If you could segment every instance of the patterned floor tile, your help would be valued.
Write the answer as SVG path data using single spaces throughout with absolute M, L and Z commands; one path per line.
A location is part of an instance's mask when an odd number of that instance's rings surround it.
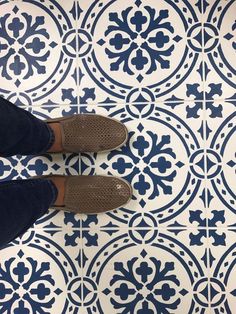
M 158 1 L 148 0 L 126 1 L 125 6 L 122 1 L 79 1 L 79 57 L 80 77 L 79 104 L 102 103 L 125 103 L 174 100 L 203 100 L 202 66 L 202 28 L 201 1 L 197 0 L 185 1 Z
M 225 237 L 225 243 L 220 247 L 212 241 L 210 244 L 209 250 L 211 283 L 211 313 L 233 314 L 235 313 L 236 303 L 236 283 L 235 285 L 236 267 L 235 269 L 236 261 L 235 257 L 236 255 L 236 230 L 225 229 L 223 228 L 217 231 L 222 234 L 222 237 Z
M 236 67 L 235 63 L 236 41 L 236 23 L 235 19 L 236 5 L 236 0 L 227 1 L 221 0 L 213 0 L 209 1 L 204 0 L 204 16 L 203 14 L 204 22 L 204 51 L 205 85 L 206 99 L 222 99 L 231 98 L 236 99 L 236 95 L 235 91 L 236 87 Z
M 81 113 L 91 112 L 112 117 L 124 123 L 128 129 L 129 135 L 127 143 L 122 147 L 107 153 L 97 154 L 81 154 L 81 174 L 86 175 L 92 175 L 96 174 L 111 175 L 124 178 L 130 182 L 133 188 L 133 195 L 131 201 L 121 209 L 99 215 L 99 220 L 95 223 L 103 226 L 112 223 L 121 227 L 127 224 L 138 224 L 141 216 L 148 216 L 144 219 L 152 226 L 179 227 L 190 226 L 205 227 L 205 220 L 204 191 L 205 187 L 203 163 L 202 161 L 204 150 L 202 127 L 203 118 L 190 118 L 188 125 L 185 121 L 186 108 L 195 106 L 188 103 L 177 108 L 177 115 L 170 111 L 168 107 L 163 104 L 159 106 L 154 104 L 146 105 L 137 105 L 127 106 L 123 105 L 87 107 L 81 106 Z M 91 222 L 86 219 L 85 225 Z
M 77 312 L 81 305 L 81 282 L 82 270 L 81 257 L 82 241 L 79 237 L 74 245 L 69 239 L 71 231 L 57 231 L 52 235 L 45 234 L 43 230 L 38 229 L 35 231 L 30 230 L 25 233 L 20 241 L 17 240 L 10 244 L 10 247 L 1 252 L 0 284 L 1 288 L 1 312 L 3 313 L 8 311 L 22 313 L 36 312 L 65 313 L 69 313 L 72 307 Z
M 224 181 L 224 171 L 222 171 L 222 174 L 217 177 L 213 180 L 208 180 L 206 188 L 207 193 L 206 210 L 206 215 L 208 218 L 208 223 L 207 223 L 209 227 L 222 227 L 226 228 L 227 227 L 236 228 L 236 218 L 235 213 L 236 215 L 235 206 L 235 183 L 232 187 L 232 191 L 227 184 L 232 182 L 228 181 Z M 218 243 L 224 242 L 224 239 L 218 238 L 214 238 Z M 231 177 L 233 177 L 232 170 L 231 172 Z
M 20 313 L 33 312 L 96 314 L 118 313 L 153 314 L 157 313 L 190 314 L 235 314 L 236 302 L 235 269 L 236 211 L 236 177 L 236 119 L 235 115 L 236 97 L 235 39 L 236 33 L 236 0 L 106 0 L 64 0 L 0 0 L 0 95 L 29 111 L 39 118 L 44 119 L 83 113 L 97 113 L 114 118 L 124 123 L 129 131 L 128 143 L 119 149 L 101 154 L 45 154 L 41 156 L 15 156 L 0 159 L 0 180 L 18 179 L 38 175 L 54 174 L 77 175 L 111 175 L 129 180 L 133 188 L 132 199 L 127 205 L 113 211 L 96 215 L 77 214 L 49 209 L 26 233 L 8 245 L 0 254 L 0 313 L 8 311 Z
M 115 234 L 111 229 L 109 233 L 91 228 L 87 231 L 83 230 L 83 297 L 85 313 L 107 313 L 112 312 L 119 313 L 123 311 L 129 313 L 208 313 L 207 287 L 206 268 L 207 262 L 205 248 L 197 246 L 190 247 L 186 240 L 188 231 L 175 237 L 166 229 L 157 230 L 146 228 L 119 229 Z M 97 241 L 90 242 L 90 237 L 96 237 Z M 195 234 L 198 230 L 189 230 Z
M 223 112 L 217 116 L 207 116 L 207 123 L 206 127 L 207 133 L 206 158 L 207 170 L 206 174 L 207 178 L 206 187 L 207 193 L 207 210 L 209 218 L 209 226 L 213 227 L 218 226 L 224 227 L 236 225 L 235 209 L 236 209 L 236 159 L 236 121 L 235 102 L 228 102 L 215 102 L 218 114 L 219 113 Z
M 78 41 L 76 38 L 76 14 L 77 10 L 74 0 L 63 1 L 63 6 L 60 2 L 43 0 L 31 1 L 26 0 L 24 1 L 4 1 L 0 3 L 1 16 L 0 21 L 0 32 L 1 36 L 0 47 L 0 67 L 1 81 L 0 94 L 6 98 L 17 104 L 30 105 L 34 104 L 55 103 L 77 103 L 77 58 Z

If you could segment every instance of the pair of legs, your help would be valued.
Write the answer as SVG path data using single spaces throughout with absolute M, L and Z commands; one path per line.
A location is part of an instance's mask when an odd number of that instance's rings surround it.
M 34 224 L 36 220 L 45 214 L 50 206 L 55 205 L 63 205 L 64 193 L 64 178 L 49 179 L 33 179 L 31 180 L 25 179 L 2 181 L 0 183 L 0 249 L 21 235 Z M 58 123 L 47 123 L 37 118 L 29 112 L 19 107 L 0 97 L 0 157 L 10 157 L 17 154 L 24 155 L 38 155 L 46 153 L 61 151 L 61 142 L 60 129 Z M 0 167 L 0 178 L 1 176 L 1 165 Z

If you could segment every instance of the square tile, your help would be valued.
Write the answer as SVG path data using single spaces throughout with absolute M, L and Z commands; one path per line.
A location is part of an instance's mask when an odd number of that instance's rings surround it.
M 6 98 L 14 103 L 26 105 L 50 103 L 72 103 L 77 104 L 77 56 L 78 44 L 76 24 L 76 2 L 71 0 L 61 3 L 57 1 L 5 1 L 0 3 L 1 16 L 0 21 L 1 42 L 0 43 L 0 64 L 1 84 L 0 93 Z
M 207 132 L 206 141 L 206 173 L 207 207 L 207 211 L 210 215 L 209 226 L 214 227 L 218 226 L 225 227 L 236 224 L 235 214 L 236 206 L 236 191 L 235 187 L 236 173 L 236 114 L 234 104 L 235 103 L 226 101 L 222 102 L 214 102 L 218 112 L 221 111 L 221 115 L 215 116 L 207 115 L 207 120 L 206 128 Z
M 96 224 L 104 226 L 111 223 L 122 227 L 126 224 L 132 224 L 136 217 L 149 216 L 148 220 L 151 226 L 174 227 L 180 228 L 188 226 L 206 227 L 206 217 L 204 201 L 205 185 L 203 164 L 201 160 L 204 154 L 204 143 L 201 128 L 203 120 L 200 114 L 198 118 L 189 118 L 186 124 L 186 108 L 195 105 L 188 102 L 179 106 L 174 114 L 165 104 L 131 105 L 115 105 L 111 106 L 105 105 L 80 107 L 80 113 L 95 113 L 114 118 L 125 124 L 129 132 L 129 137 L 127 143 L 118 149 L 105 153 L 95 154 L 97 153 L 81 154 L 81 174 L 86 175 L 110 175 L 123 178 L 133 186 L 133 195 L 131 201 L 123 207 L 108 213 L 101 213 L 97 219 Z M 86 218 L 86 224 L 90 222 Z
M 38 229 L 34 231 L 32 230 L 27 231 L 22 237 L 9 244 L 8 248 L 1 251 L 1 255 L 0 259 L 1 265 L 0 279 L 1 283 L 1 311 L 6 311 L 11 304 L 11 312 L 17 310 L 26 313 L 29 308 L 36 310 L 47 312 L 49 307 L 51 313 L 68 313 L 72 307 L 77 312 L 81 305 L 81 296 L 80 291 L 82 271 L 81 256 L 82 243 L 81 238 L 77 239 L 76 246 L 71 244 L 68 239 L 72 230 L 69 231 L 55 230 L 53 235 L 46 234 L 43 230 Z
M 225 244 L 221 246 L 215 246 L 211 242 L 209 247 L 210 269 L 211 280 L 210 278 L 211 287 L 210 291 L 211 291 L 210 297 L 211 305 L 211 313 L 221 313 L 230 314 L 235 312 L 236 302 L 236 288 L 235 281 L 236 271 L 235 267 L 236 261 L 235 257 L 236 255 L 235 247 L 236 237 L 236 230 L 231 230 L 222 228 L 215 231 L 222 234 L 225 238 Z
M 236 33 L 236 23 L 235 19 L 236 5 L 236 1 L 212 0 L 208 1 L 204 0 L 204 46 L 204 56 L 205 78 L 205 89 L 206 99 L 225 99 L 227 98 L 236 99 L 236 95 L 235 91 L 236 87 L 236 69 L 235 62 L 236 40 L 235 41 Z
M 207 290 L 208 288 L 205 247 L 190 247 L 187 241 L 189 230 L 177 236 L 172 236 L 167 229 L 138 228 L 126 229 L 119 229 L 116 233 L 90 228 L 91 236 L 96 235 L 97 243 L 89 246 L 86 237 L 88 233 L 83 231 L 83 301 L 84 313 L 97 313 L 114 312 L 114 309 L 119 312 L 123 311 L 135 313 L 139 311 L 155 313 L 158 311 L 174 313 L 208 313 L 209 309 Z
M 200 1 L 156 1 L 150 0 L 146 1 L 126 1 L 125 6 L 122 1 L 95 2 L 91 1 L 79 1 L 79 59 L 80 75 L 79 104 L 112 103 L 143 103 L 152 101 L 183 100 L 203 100 L 202 63 L 202 18 Z

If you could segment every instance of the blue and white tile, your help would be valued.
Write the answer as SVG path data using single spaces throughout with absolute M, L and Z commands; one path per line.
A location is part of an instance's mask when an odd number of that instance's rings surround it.
M 55 230 L 53 235 L 45 233 L 43 230 L 28 230 L 22 237 L 9 244 L 8 247 L 1 251 L 1 266 L 0 271 L 1 293 L 1 313 L 7 312 L 10 308 L 11 313 L 21 313 L 38 312 L 45 313 L 49 311 L 52 313 L 69 313 L 70 311 L 80 313 L 81 305 L 82 260 L 81 256 L 82 244 L 81 237 L 77 237 L 76 241 L 70 239 L 71 230 Z
M 77 10 L 74 0 L 63 1 L 63 5 L 60 1 L 43 0 L 39 1 L 28 1 L 5 1 L 0 3 L 1 16 L 0 21 L 0 31 L 1 35 L 0 48 L 0 67 L 1 81 L 0 94 L 14 103 L 21 105 L 39 105 L 47 103 L 58 103 L 77 104 L 77 56 L 78 44 L 76 24 Z
M 185 123 L 186 107 L 195 105 L 188 102 L 177 109 L 175 113 L 163 104 L 159 106 L 154 104 L 146 105 L 119 105 L 109 106 L 80 106 L 80 113 L 93 112 L 114 118 L 125 124 L 129 132 L 129 137 L 127 143 L 119 149 L 104 153 L 81 154 L 81 174 L 86 175 L 111 175 L 124 178 L 130 182 L 133 187 L 133 195 L 131 201 L 123 207 L 110 213 L 102 213 L 92 220 L 85 218 L 84 227 L 93 222 L 98 226 L 105 226 L 111 223 L 123 227 L 128 224 L 131 226 L 139 224 L 140 218 L 144 219 L 149 226 L 153 226 L 181 228 L 187 226 L 204 227 L 206 223 L 205 202 L 204 198 L 205 182 L 203 157 L 204 151 L 204 143 L 201 128 L 203 120 L 200 114 L 198 119 L 189 118 L 189 123 Z
M 236 264 L 236 248 L 236 230 L 223 228 L 217 231 L 222 235 L 220 236 L 225 238 L 225 243 L 220 246 L 215 244 L 213 240 L 209 242 L 209 253 L 210 267 L 210 274 L 211 292 L 210 296 L 211 306 L 211 313 L 214 314 L 222 313 L 223 314 L 234 314 L 236 306 L 236 286 L 235 282 L 236 270 L 235 266 Z
M 114 231 L 112 227 L 110 230 L 83 229 L 83 300 L 84 314 L 93 313 L 119 312 L 136 313 L 190 313 L 209 313 L 207 269 L 207 256 L 204 246 L 190 246 L 187 240 L 190 232 L 196 233 L 198 231 L 190 229 L 178 236 L 173 236 L 168 229 L 158 229 L 142 227 L 125 228 Z M 208 244 L 205 239 L 205 246 Z
M 205 89 L 206 99 L 236 99 L 236 65 L 235 61 L 236 47 L 236 23 L 235 19 L 236 5 L 236 0 L 227 1 L 221 0 L 214 0 L 208 1 L 204 0 L 205 7 L 204 12 L 204 45 Z
M 235 264 L 236 217 L 235 212 L 236 190 L 235 112 L 236 98 L 235 41 L 236 31 L 235 20 L 236 0 L 168 0 L 106 1 L 78 0 L 75 6 L 73 0 L 64 1 L 44 0 L 28 1 L 16 0 L 12 1 L 2 0 L 0 4 L 0 53 L 1 95 L 18 105 L 27 105 L 26 109 L 42 119 L 87 112 L 99 113 L 122 121 L 129 128 L 129 143 L 122 148 L 105 154 L 45 154 L 41 156 L 16 156 L 0 159 L 1 178 L 8 180 L 38 175 L 55 174 L 114 175 L 127 179 L 134 188 L 134 195 L 129 205 L 111 212 L 97 215 L 79 215 L 50 209 L 30 229 L 1 252 L 0 282 L 7 285 L 0 289 L 4 296 L 1 304 L 7 309 L 11 303 L 18 312 L 34 310 L 64 313 L 71 311 L 82 313 L 103 313 L 126 310 L 143 313 L 154 312 L 160 309 L 175 313 L 233 314 L 236 307 Z M 16 292 L 13 300 L 9 298 L 9 288 Z M 29 36 L 34 24 L 36 33 Z M 79 39 L 75 36 L 78 25 Z M 162 273 L 165 279 L 158 282 Z M 144 44 L 141 33 L 147 40 Z
M 217 115 L 206 115 L 207 122 L 206 127 L 206 172 L 207 208 L 209 219 L 209 226 L 216 227 L 216 226 L 225 227 L 235 225 L 236 227 L 236 218 L 235 214 L 236 204 L 236 153 L 236 121 L 235 102 L 230 101 L 219 101 L 210 104 L 211 108 L 215 104 L 214 111 Z
M 221 175 L 217 176 L 211 180 L 207 180 L 206 185 L 206 198 L 205 207 L 207 219 L 207 226 L 210 228 L 218 228 L 219 230 L 223 228 L 232 228 L 236 229 L 236 222 L 235 199 L 236 201 L 235 194 L 235 185 L 233 185 L 232 191 L 228 185 L 231 182 L 227 181 L 224 181 L 224 174 L 225 170 L 223 170 Z M 215 236 L 214 241 L 220 245 L 225 242 L 224 238 L 219 237 Z M 230 180 L 233 181 L 234 177 Z M 232 178 L 233 176 L 231 171 Z
M 202 61 L 202 24 L 201 1 L 197 0 L 187 1 L 165 1 L 141 0 L 124 2 L 120 1 L 96 1 L 79 1 L 79 23 L 78 27 L 79 37 L 79 63 L 80 71 L 79 104 L 111 103 L 125 103 L 176 100 L 203 100 Z

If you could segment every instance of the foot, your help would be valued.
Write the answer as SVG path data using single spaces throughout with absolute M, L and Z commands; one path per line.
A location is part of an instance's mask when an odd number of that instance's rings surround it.
M 47 123 L 52 130 L 53 130 L 55 137 L 55 141 L 48 151 L 46 152 L 62 152 L 62 139 L 61 130 L 60 126 L 58 122 L 54 123 Z
M 51 177 L 56 186 L 58 184 L 59 197 L 55 203 L 55 209 L 63 210 L 75 213 L 96 214 L 116 209 L 127 204 L 127 202 L 132 198 L 132 188 L 128 182 L 115 177 L 101 176 L 85 176 L 79 175 L 75 176 L 70 176 L 50 176 Z M 64 182 L 60 180 L 61 178 L 66 180 Z M 62 196 L 64 193 L 64 201 Z M 55 177 L 56 181 L 54 181 Z
M 58 206 L 65 206 L 64 202 L 65 190 L 65 184 L 66 178 L 54 176 L 54 177 L 49 179 L 55 184 L 58 191 L 57 199 L 53 205 Z
M 53 146 L 47 152 L 71 152 L 75 153 L 88 152 L 106 152 L 121 147 L 128 140 L 128 131 L 124 124 L 119 121 L 112 118 L 96 114 L 78 114 L 65 117 L 56 118 L 53 120 L 47 120 L 46 122 L 53 130 L 55 134 L 56 140 Z

